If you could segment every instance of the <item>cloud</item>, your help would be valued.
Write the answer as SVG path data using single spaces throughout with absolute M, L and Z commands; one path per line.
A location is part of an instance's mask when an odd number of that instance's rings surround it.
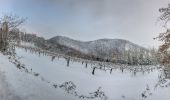
M 127 39 L 138 44 L 146 44 L 151 45 L 156 42 L 152 38 L 158 35 L 159 31 L 155 24 L 156 20 L 159 15 L 158 9 L 161 7 L 166 7 L 170 0 L 9 0 L 6 4 L 4 8 L 12 9 L 15 13 L 21 16 L 29 18 L 28 22 L 26 26 L 28 31 L 40 33 L 44 36 L 48 38 L 57 35 L 65 35 L 71 37 L 75 39 L 84 40 L 92 40 L 100 38 L 122 38 Z M 0 6 L 2 6 L 1 2 Z M 2 0 L 5 1 L 7 0 Z

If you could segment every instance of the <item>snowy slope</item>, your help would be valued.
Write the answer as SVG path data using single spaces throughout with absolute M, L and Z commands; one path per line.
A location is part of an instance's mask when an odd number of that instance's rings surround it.
M 72 81 L 76 86 L 76 91 L 80 94 L 85 95 L 89 95 L 89 93 L 94 92 L 98 87 L 102 87 L 102 91 L 106 94 L 109 100 L 143 100 L 141 94 L 145 89 L 148 84 L 154 96 L 151 96 L 145 99 L 148 100 L 160 100 L 163 96 L 164 100 L 168 100 L 170 98 L 169 93 L 170 93 L 169 88 L 163 89 L 158 89 L 156 92 L 154 87 L 158 80 L 159 71 L 155 70 L 149 73 L 147 72 L 140 72 L 135 74 L 127 69 L 125 69 L 123 74 L 119 67 L 113 70 L 112 74 L 108 71 L 98 70 L 97 68 L 95 75 L 91 75 L 92 69 L 89 64 L 87 68 L 80 62 L 71 62 L 69 67 L 66 66 L 66 60 L 61 58 L 59 59 L 55 59 L 52 63 L 51 57 L 47 56 L 40 56 L 26 52 L 21 49 L 17 49 L 16 53 L 22 63 L 24 63 L 27 69 L 31 69 L 34 73 L 35 72 L 39 73 L 39 76 L 35 76 L 31 74 L 19 69 L 8 61 L 8 57 L 0 54 L 0 68 L 3 73 L 4 71 L 5 79 L 6 83 L 8 83 L 10 88 L 9 90 L 12 95 L 17 97 L 16 100 L 20 99 L 29 100 L 82 100 L 67 92 L 60 88 L 53 88 L 53 83 L 61 84 L 65 82 Z M 92 99 L 93 100 L 101 100 L 100 98 Z M 1 100 L 11 100 L 9 99 L 0 99 Z M 3 84 L 1 80 L 0 86 Z M 1 91 L 0 93 L 2 95 L 3 95 Z M 11 99 L 14 100 L 16 99 Z
M 56 36 L 56 37 L 49 39 L 48 42 L 52 43 L 56 43 L 69 47 L 73 48 L 80 51 L 84 53 L 89 53 L 88 44 L 89 43 L 85 43 L 80 41 L 73 40 L 69 38 L 62 36 Z
M 32 76 L 34 75 L 29 74 L 17 69 L 13 64 L 8 61 L 9 60 L 8 57 L 1 54 L 0 55 L 0 71 L 1 69 L 0 76 L 1 74 L 0 78 L 1 82 L 0 80 L 0 100 L 78 100 L 77 98 L 73 96 L 68 94 L 65 92 L 60 90 L 60 91 L 53 88 L 49 86 L 50 85 L 46 83 L 41 81 L 39 78 Z M 43 68 L 42 70 L 44 70 Z M 2 75 L 3 74 L 5 75 Z

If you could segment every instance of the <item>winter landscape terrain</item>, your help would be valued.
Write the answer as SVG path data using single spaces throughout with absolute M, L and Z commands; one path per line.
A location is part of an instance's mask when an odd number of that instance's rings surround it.
M 40 0 L 0 0 L 0 100 L 169 100 L 170 98 L 170 23 L 170 7 L 169 0 Z
M 65 58 L 68 56 L 56 56 L 55 58 L 51 55 L 47 53 L 39 53 L 33 49 L 16 46 L 10 49 L 13 53 L 11 54 L 2 50 L 0 55 L 1 79 L 1 84 L 0 88 L 2 92 L 1 93 L 1 100 L 44 100 L 48 99 L 53 100 L 59 99 L 66 100 L 77 100 L 81 99 L 88 100 L 144 100 L 142 99 L 151 100 L 161 100 L 163 96 L 165 100 L 169 99 L 169 91 L 170 81 L 169 77 L 170 73 L 165 72 L 161 69 L 159 65 L 135 65 L 117 64 L 106 62 L 94 61 L 83 59 L 71 58 L 68 66 L 68 60 Z M 35 47 L 34 45 L 27 43 L 21 43 L 21 45 L 25 45 L 28 47 Z M 94 73 L 93 74 L 94 68 L 96 68 Z
M 153 49 L 148 49 L 133 43 L 127 40 L 119 39 L 100 39 L 92 41 L 82 42 L 84 41 L 74 40 L 70 38 L 62 36 L 57 36 L 49 39 L 45 39 L 36 35 L 19 31 L 14 30 L 6 31 L 7 24 L 5 22 L 0 35 L 1 36 L 0 47 L 0 80 L 1 78 L 0 91 L 1 89 L 0 98 L 2 100 L 48 100 L 95 100 L 144 100 L 142 99 L 151 100 L 160 100 L 163 96 L 165 100 L 169 98 L 170 75 L 170 71 L 169 67 L 164 66 L 160 65 L 159 61 L 160 61 L 157 57 L 157 50 Z M 11 38 L 4 38 L 8 36 Z

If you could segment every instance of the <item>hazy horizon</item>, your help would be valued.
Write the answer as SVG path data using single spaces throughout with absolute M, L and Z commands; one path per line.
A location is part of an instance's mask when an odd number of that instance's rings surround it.
M 130 41 L 136 44 L 146 47 L 151 46 L 149 47 L 155 46 L 156 48 L 159 44 L 158 40 L 153 40 L 153 38 L 157 37 L 161 29 L 160 25 L 156 23 L 158 18 L 160 14 L 157 10 L 162 7 L 167 7 L 169 2 L 168 0 L 109 0 L 50 0 L 52 1 L 46 0 L 41 1 L 37 0 L 0 0 L 0 16 L 4 13 L 12 13 L 18 15 L 22 17 L 27 17 L 28 19 L 21 29 L 21 30 L 32 33 L 36 33 L 37 35 L 42 36 L 46 38 L 50 38 L 54 36 L 66 36 L 70 38 L 78 40 L 87 41 L 95 40 L 104 38 L 115 39 L 125 39 Z

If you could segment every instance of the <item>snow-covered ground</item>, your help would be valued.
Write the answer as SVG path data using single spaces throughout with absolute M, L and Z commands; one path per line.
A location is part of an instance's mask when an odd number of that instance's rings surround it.
M 71 81 L 76 85 L 76 90 L 78 94 L 87 95 L 87 96 L 91 93 L 95 91 L 100 87 L 103 92 L 105 93 L 109 100 L 143 100 L 142 95 L 143 92 L 146 91 L 148 97 L 144 99 L 149 100 L 169 100 L 170 96 L 170 88 L 161 88 L 155 89 L 154 87 L 158 81 L 158 75 L 161 73 L 157 70 L 153 70 L 152 72 L 146 72 L 143 74 L 142 72 L 136 73 L 136 75 L 132 72 L 125 70 L 122 74 L 122 70 L 116 69 L 110 74 L 110 72 L 97 69 L 96 68 L 95 75 L 91 75 L 92 69 L 90 65 L 86 68 L 82 63 L 76 62 L 70 62 L 70 66 L 67 68 L 67 61 L 61 58 L 59 59 L 56 58 L 52 63 L 51 57 L 47 56 L 40 56 L 26 52 L 21 49 L 16 49 L 17 55 L 20 59 L 21 63 L 25 64 L 25 67 L 32 72 L 38 73 L 38 76 L 26 72 L 17 68 L 14 64 L 10 63 L 8 57 L 0 54 L 0 100 L 19 100 L 17 99 L 26 100 L 79 100 L 80 98 L 72 94 L 68 93 L 62 88 L 56 88 L 52 85 L 56 84 L 60 84 Z M 99 98 L 95 98 L 95 100 L 102 100 Z

